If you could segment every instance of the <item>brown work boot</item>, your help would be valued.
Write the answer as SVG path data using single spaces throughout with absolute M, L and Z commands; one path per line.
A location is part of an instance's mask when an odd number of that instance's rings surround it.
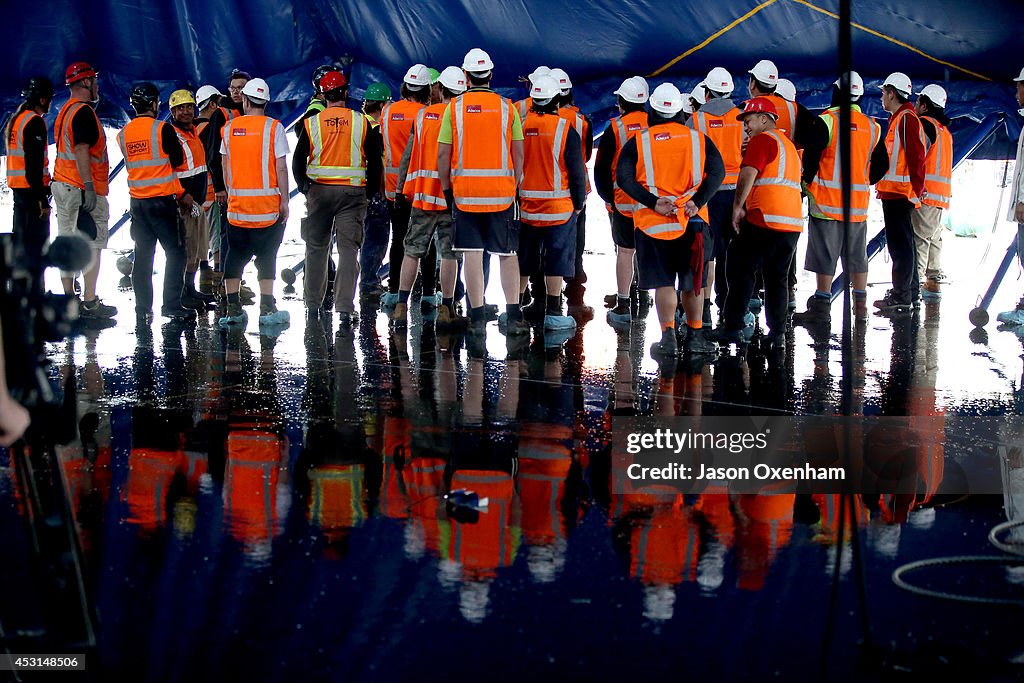
M 468 318 L 457 314 L 453 309 L 444 303 L 438 307 L 435 323 L 435 327 L 441 329 L 465 329 L 468 325 Z
M 403 302 L 398 302 L 389 317 L 391 327 L 398 329 L 405 328 L 408 323 L 407 317 L 408 315 L 408 304 Z

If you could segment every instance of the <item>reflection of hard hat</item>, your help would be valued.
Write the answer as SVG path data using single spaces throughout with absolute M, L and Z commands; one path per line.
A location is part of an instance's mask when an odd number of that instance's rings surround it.
M 864 92 L 864 86 L 862 77 L 855 71 L 850 71 L 850 96 L 856 98 L 863 96 Z M 841 79 L 837 79 L 834 84 L 835 87 L 841 87 Z
M 669 585 L 654 585 L 644 587 L 644 609 L 643 616 L 648 619 L 659 621 L 669 621 L 673 616 L 676 597 L 673 587 Z
M 183 89 L 172 92 L 169 99 L 169 106 L 172 108 L 182 105 L 188 104 L 195 105 L 195 99 L 190 91 Z
M 463 69 L 468 72 L 481 74 L 486 73 L 493 69 L 494 65 L 489 55 L 483 50 L 479 48 L 472 48 L 465 56 L 463 64 Z
M 559 84 L 553 76 L 538 76 L 533 82 L 530 92 L 530 96 L 535 103 L 542 105 L 546 104 L 553 98 L 559 95 L 561 91 Z
M 486 616 L 489 602 L 489 583 L 468 581 L 462 584 L 459 596 L 459 606 L 460 612 L 465 619 L 471 623 L 479 624 L 483 622 Z
M 431 78 L 429 70 L 424 64 L 415 64 L 408 69 L 403 79 L 404 84 L 405 84 L 413 89 L 417 89 L 431 85 Z
M 704 80 L 704 85 L 710 90 L 718 93 L 727 94 L 732 93 L 734 89 L 734 84 L 732 76 L 725 68 L 719 67 L 714 67 L 708 74 Z
M 225 95 L 212 85 L 203 85 L 198 90 L 195 98 L 199 107 L 204 108 L 213 96 L 223 97 Z
M 68 66 L 65 73 L 65 84 L 70 85 L 85 78 L 94 77 L 98 76 L 98 74 L 91 65 L 85 62 L 75 62 Z
M 886 78 L 881 87 L 890 86 L 904 95 L 909 96 L 913 90 L 911 79 L 906 75 L 900 72 L 894 72 Z
M 641 104 L 647 102 L 649 95 L 649 87 L 647 82 L 643 77 L 635 76 L 624 80 L 618 89 L 614 93 L 628 102 L 636 104 Z
M 248 81 L 242 89 L 242 94 L 250 98 L 250 100 L 262 102 L 267 102 L 271 99 L 269 87 L 263 79 L 259 78 L 255 78 Z
M 549 75 L 557 81 L 560 90 L 563 94 L 574 87 L 567 73 L 563 70 L 559 68 L 550 69 Z
M 937 107 L 945 108 L 947 100 L 947 93 L 941 86 L 934 84 L 928 84 L 919 94 L 919 96 L 927 97 L 930 102 L 934 103 Z
M 661 83 L 651 95 L 649 102 L 652 109 L 660 114 L 668 116 L 674 116 L 682 110 L 683 106 L 683 98 L 677 87 L 670 83 Z
M 760 60 L 748 73 L 761 83 L 770 86 L 775 86 L 778 82 L 778 69 L 772 61 L 768 60 Z
M 438 79 L 442 86 L 455 93 L 461 93 L 465 91 L 467 87 L 465 74 L 461 69 L 455 66 L 448 66 L 441 73 Z
M 369 101 L 388 101 L 392 99 L 392 94 L 389 86 L 383 83 L 376 82 L 370 84 L 365 91 L 364 100 Z
M 796 102 L 796 89 L 794 84 L 788 79 L 778 79 L 776 90 L 776 95 L 788 101 L 792 102 Z

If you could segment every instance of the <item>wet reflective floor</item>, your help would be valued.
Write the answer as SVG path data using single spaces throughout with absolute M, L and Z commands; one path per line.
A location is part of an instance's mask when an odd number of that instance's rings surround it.
M 576 336 L 562 343 L 537 335 L 528 346 L 510 346 L 492 322 L 483 353 L 457 337 L 439 337 L 417 311 L 407 334 L 397 335 L 368 307 L 350 332 L 329 321 L 306 322 L 298 295 L 280 297 L 293 323 L 277 337 L 261 336 L 253 320 L 245 330 L 223 332 L 211 314 L 195 326 L 131 326 L 132 293 L 100 289 L 123 312 L 114 328 L 85 330 L 50 348 L 54 381 L 72 379 L 78 390 L 72 442 L 55 447 L 57 470 L 48 473 L 66 491 L 76 552 L 54 559 L 34 550 L 61 544 L 38 536 L 32 485 L 7 452 L 0 457 L 0 616 L 5 642 L 97 643 L 90 660 L 92 681 L 342 681 L 471 680 L 629 680 L 640 674 L 668 680 L 913 680 L 944 674 L 979 680 L 1018 680 L 1024 644 L 1019 632 L 1024 575 L 1014 561 L 947 565 L 922 578 L 935 591 L 1018 601 L 1007 607 L 921 597 L 895 586 L 891 573 L 905 563 L 939 556 L 1002 555 L 986 539 L 992 526 L 1024 515 L 1024 483 L 1008 475 L 1004 495 L 947 496 L 925 493 L 894 502 L 823 495 L 672 495 L 660 490 L 617 495 L 610 490 L 610 431 L 615 417 L 630 415 L 1020 415 L 1021 340 L 1011 332 L 969 333 L 977 285 L 954 282 L 941 301 L 902 321 L 876 317 L 851 327 L 846 360 L 837 303 L 832 331 L 792 330 L 782 357 L 730 352 L 712 362 L 658 367 L 646 349 L 657 337 L 655 320 L 618 332 L 604 323 L 601 298 L 612 290 L 610 251 L 597 248 L 587 255 L 587 302 L 598 310 Z M 53 578 L 80 572 L 84 604 L 53 588 Z M 946 248 L 974 266 L 981 244 L 957 239 Z M 887 263 L 872 265 L 871 299 L 884 295 Z M 282 266 L 302 249 L 294 241 L 282 247 Z M 470 490 L 476 500 L 446 501 L 445 493 Z M 1010 282 L 992 309 L 1015 300 Z M 801 280 L 801 304 L 814 284 Z

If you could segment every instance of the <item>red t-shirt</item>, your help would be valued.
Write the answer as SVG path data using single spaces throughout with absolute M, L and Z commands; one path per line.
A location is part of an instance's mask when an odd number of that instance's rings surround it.
M 764 134 L 758 134 L 750 140 L 742 159 L 741 166 L 748 166 L 756 169 L 759 175 L 763 172 L 766 166 L 778 157 L 778 144 L 771 136 Z M 760 209 L 754 209 L 747 212 L 746 221 L 761 227 L 768 227 Z

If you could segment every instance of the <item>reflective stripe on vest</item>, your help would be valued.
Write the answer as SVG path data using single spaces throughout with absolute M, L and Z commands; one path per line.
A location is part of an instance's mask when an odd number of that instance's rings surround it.
M 422 104 L 405 100 L 389 103 L 382 111 L 381 118 L 381 130 L 384 146 L 385 194 L 388 200 L 394 200 L 397 192 L 398 167 L 411 133 L 415 117 L 419 111 L 426 107 Z M 402 118 L 393 120 L 397 115 Z
M 8 186 L 13 189 L 29 189 L 31 186 L 26 175 L 24 144 L 24 128 L 35 118 L 43 119 L 35 111 L 27 110 L 17 116 L 11 126 L 7 144 L 7 167 L 6 171 Z M 48 186 L 51 180 L 48 168 L 48 152 L 44 138 L 42 180 L 43 186 Z
M 529 225 L 546 226 L 563 224 L 569 220 L 573 212 L 571 193 L 568 187 L 568 173 L 564 164 L 565 146 L 569 123 L 564 117 L 531 113 L 527 118 L 529 129 L 524 121 L 524 137 L 528 131 L 537 135 L 529 135 L 524 143 L 524 177 L 519 191 L 521 214 L 521 220 Z M 549 170 L 551 175 L 550 183 L 546 178 Z M 546 144 L 547 138 L 551 140 L 550 147 Z
M 184 153 L 184 162 L 182 166 L 175 170 L 178 178 L 183 179 L 193 177 L 207 172 L 208 170 L 205 161 L 205 152 L 198 138 L 198 129 L 196 128 L 189 132 L 184 131 L 178 127 L 174 127 L 175 131 Z M 196 160 L 197 152 L 202 152 L 203 163 L 197 165 Z M 192 148 L 195 143 L 195 149 Z
M 746 203 L 748 213 L 756 210 L 760 211 L 768 228 L 786 232 L 800 232 L 803 228 L 801 189 L 800 182 L 801 163 L 793 143 L 777 130 L 770 130 L 760 134 L 770 136 L 777 143 L 778 151 L 776 158 L 769 163 L 754 182 Z
M 161 129 L 165 125 L 170 125 L 148 116 L 143 116 L 132 120 L 117 134 L 117 140 L 125 161 L 130 197 L 138 199 L 173 196 L 179 196 L 183 191 L 177 176 L 170 163 L 170 158 L 162 147 Z
M 936 132 L 936 140 L 929 148 L 925 160 L 925 178 L 923 204 L 944 209 L 949 208 L 951 198 L 952 152 L 952 137 L 948 129 L 932 117 L 924 116 L 923 118 L 932 123 Z
M 906 154 L 903 150 L 903 131 L 905 127 L 904 119 L 908 116 L 917 116 L 908 109 L 902 109 L 892 118 L 886 137 L 886 145 L 889 152 L 889 167 L 886 174 L 876 186 L 876 191 L 881 192 L 902 195 L 916 205 L 920 203 L 920 198 L 915 195 L 907 166 Z M 918 125 L 918 132 L 922 145 L 927 147 L 927 142 L 924 136 L 922 127 Z
M 366 163 L 363 157 L 363 148 L 366 132 L 366 121 L 363 115 L 350 109 L 330 107 L 304 120 L 304 125 L 310 140 L 310 149 L 307 168 L 307 176 L 314 182 L 331 185 L 363 187 L 366 182 Z M 347 122 L 349 132 L 348 139 L 334 140 L 344 135 L 343 128 Z M 335 128 L 336 135 L 329 129 L 325 140 L 324 129 L 325 124 L 328 129 Z
M 438 137 L 444 112 L 448 104 L 438 103 L 420 110 L 416 118 L 411 142 L 412 148 L 404 186 L 400 190 L 407 196 L 412 197 L 412 207 L 425 211 L 438 211 L 448 209 L 441 187 L 440 174 L 437 169 L 438 155 Z
M 494 212 L 506 210 L 515 200 L 516 181 L 511 156 L 512 105 L 509 101 L 493 92 L 468 92 L 457 97 L 450 105 L 454 111 L 453 142 L 457 149 L 452 170 L 452 183 L 457 207 L 468 212 Z M 500 136 L 494 135 L 497 131 L 480 127 L 481 123 L 467 123 L 466 116 L 486 117 L 489 124 L 499 123 L 496 119 L 500 113 Z M 483 162 L 475 161 L 471 167 L 466 157 L 471 156 L 477 159 L 482 155 L 492 157 Z M 472 129 L 472 152 L 467 153 L 466 136 Z M 500 112 L 482 110 L 484 106 L 492 106 L 496 99 Z M 466 112 L 471 106 L 474 111 Z
M 615 209 L 624 216 L 633 217 L 635 201 L 620 188 L 617 182 L 616 173 L 617 164 L 622 149 L 629 140 L 636 136 L 639 131 L 647 127 L 647 112 L 638 111 L 629 113 L 623 116 L 614 118 L 610 123 L 615 140 L 615 152 L 613 156 L 611 170 L 612 174 Z
M 588 195 L 591 191 L 591 186 L 589 176 L 589 172 L 586 172 L 586 133 L 588 129 L 588 123 L 578 107 L 572 105 L 559 108 L 559 116 L 565 120 L 572 124 L 580 139 L 581 151 L 581 156 L 584 162 L 585 174 L 585 190 Z
M 675 203 L 680 200 L 689 201 L 696 193 L 704 178 L 703 135 L 695 130 L 679 124 L 662 124 L 642 131 L 636 137 L 638 160 L 636 176 L 637 182 L 645 186 L 649 192 L 659 198 L 666 198 Z M 647 235 L 659 239 L 675 239 L 685 235 L 688 222 L 684 217 L 666 217 L 641 204 L 636 204 L 633 215 L 635 227 Z M 688 167 L 664 168 L 659 172 L 653 147 L 662 135 L 668 136 L 668 142 L 672 142 L 674 137 L 680 138 L 682 130 L 689 136 L 689 160 L 678 158 L 676 147 L 668 148 L 668 158 L 684 163 L 688 162 Z M 701 220 L 708 222 L 707 208 L 703 206 L 699 213 Z
M 734 108 L 721 117 L 702 111 L 698 111 L 691 120 L 692 126 L 711 140 L 719 151 L 725 166 L 725 177 L 718 191 L 728 191 L 736 189 L 742 158 L 742 147 L 743 131 L 742 124 L 737 117 L 740 113 L 738 109 Z
M 96 143 L 89 148 L 90 166 L 90 175 L 97 195 L 107 196 L 109 187 L 109 166 L 106 142 L 106 137 L 95 113 L 89 104 L 81 100 L 69 99 L 58 113 L 54 129 L 57 152 L 54 167 L 53 180 L 69 184 L 84 190 L 84 182 L 78 171 L 74 150 L 75 143 L 73 137 L 72 121 L 82 107 L 87 107 L 95 119 L 99 135 Z
M 853 153 L 850 214 L 851 222 L 861 222 L 867 219 L 870 200 L 870 185 L 868 181 L 871 155 L 880 138 L 880 125 L 859 111 L 853 110 L 851 114 L 851 146 Z M 841 177 L 842 159 L 839 147 L 838 114 L 835 109 L 829 109 L 821 115 L 832 134 L 828 147 L 822 152 L 818 173 L 808 187 L 809 194 L 813 197 L 819 211 L 829 219 L 839 221 L 843 220 L 842 209 L 842 188 Z M 867 126 L 867 131 L 862 131 L 862 126 Z
M 275 126 L 281 124 L 272 118 L 259 116 L 241 116 L 225 125 L 223 138 L 228 153 L 224 166 L 225 183 L 229 198 L 227 217 L 236 226 L 257 228 L 270 226 L 278 221 L 280 208 L 280 191 L 278 187 L 274 141 Z M 236 147 L 242 145 L 241 139 L 255 136 L 260 135 L 258 166 L 250 156 L 253 150 Z M 259 125 L 259 119 L 263 119 L 261 128 L 256 133 L 254 125 Z M 237 135 L 235 131 L 244 131 L 243 135 Z

